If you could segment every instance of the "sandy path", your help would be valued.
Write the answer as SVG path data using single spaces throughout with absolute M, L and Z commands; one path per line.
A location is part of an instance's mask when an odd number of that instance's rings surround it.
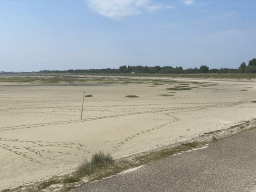
M 89 159 L 94 152 L 102 151 L 109 152 L 116 158 L 125 156 L 177 142 L 207 132 L 225 128 L 256 117 L 256 103 L 250 102 L 256 100 L 256 81 L 214 81 L 204 80 L 205 84 L 197 84 L 189 83 L 189 87 L 196 87 L 191 90 L 175 91 L 169 91 L 165 89 L 182 84 L 177 82 L 152 87 L 152 83 L 135 84 L 131 83 L 127 85 L 115 84 L 104 86 L 7 86 L 2 83 L 0 87 L 0 184 L 0 190 L 17 186 L 43 179 L 75 169 L 85 158 Z M 83 91 L 87 94 L 93 94 L 92 98 L 85 98 L 83 120 L 80 119 Z M 126 95 L 137 95 L 139 98 L 127 98 Z M 174 96 L 159 96 L 162 94 L 171 94 Z

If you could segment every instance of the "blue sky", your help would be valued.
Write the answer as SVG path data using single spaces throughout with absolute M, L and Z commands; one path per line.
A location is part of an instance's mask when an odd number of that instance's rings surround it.
M 206 65 L 212 68 L 226 67 L 231 68 L 238 68 L 242 62 L 247 62 L 256 56 L 256 9 L 256 0 L 143 0 L 1 0 L 0 5 L 0 71 L 13 71 L 17 72 L 25 71 L 83 69 L 112 68 L 118 68 L 122 65 L 163 66 L 181 66 L 185 69 Z

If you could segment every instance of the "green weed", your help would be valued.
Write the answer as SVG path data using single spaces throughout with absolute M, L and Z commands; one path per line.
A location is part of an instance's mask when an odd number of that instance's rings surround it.
M 66 177 L 63 181 L 63 183 L 72 183 L 80 181 L 80 178 L 72 176 L 70 177 Z
M 132 95 L 128 95 L 124 97 L 132 98 L 136 98 L 140 96 Z
M 53 180 L 45 181 L 38 186 L 38 189 L 43 190 L 41 189 L 45 189 L 50 186 L 54 184 L 58 184 L 60 182 L 58 180 L 52 179 Z
M 162 94 L 159 96 L 173 96 L 175 95 L 166 94 Z

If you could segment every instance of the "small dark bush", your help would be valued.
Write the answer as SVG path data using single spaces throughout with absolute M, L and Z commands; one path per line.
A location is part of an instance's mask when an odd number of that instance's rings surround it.
M 139 96 L 134 95 L 127 95 L 126 97 L 131 98 L 135 98 Z

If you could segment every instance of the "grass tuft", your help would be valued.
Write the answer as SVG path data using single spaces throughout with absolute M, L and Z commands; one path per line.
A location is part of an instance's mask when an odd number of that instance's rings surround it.
M 45 189 L 50 186 L 54 184 L 58 184 L 60 182 L 58 180 L 52 179 L 54 180 L 45 181 L 38 186 L 38 189 L 43 190 L 41 189 Z
M 185 146 L 191 148 L 195 148 L 199 145 L 198 144 L 197 142 L 194 142 L 190 143 L 185 143 L 180 145 Z
M 70 177 L 66 177 L 63 181 L 63 183 L 72 183 L 80 181 L 81 180 L 77 177 L 71 176 Z
M 215 142 L 219 140 L 214 136 L 213 135 L 212 141 Z
M 105 155 L 104 153 L 100 152 L 95 154 L 94 154 L 91 160 L 91 163 L 97 166 L 97 167 L 101 167 L 106 165 L 108 164 L 112 164 L 114 160 L 113 159 L 110 154 Z
M 111 155 L 109 154 L 105 155 L 104 153 L 100 152 L 95 154 L 94 154 L 91 160 L 92 161 L 86 161 L 80 166 L 76 172 L 76 175 L 80 177 L 83 176 L 90 175 L 95 172 L 101 168 L 105 167 L 114 163 L 114 161 Z
M 85 95 L 85 97 L 93 97 L 93 95 Z

